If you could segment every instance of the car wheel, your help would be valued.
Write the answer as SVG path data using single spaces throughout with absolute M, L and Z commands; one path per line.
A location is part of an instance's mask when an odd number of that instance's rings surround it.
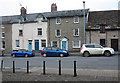
M 108 57 L 112 54 L 108 51 L 105 51 L 104 55 Z
M 28 54 L 25 54 L 25 57 L 28 57 Z
M 60 56 L 61 57 L 65 56 L 61 53 Z
M 15 57 L 17 55 L 14 54 L 11 56 Z
M 83 56 L 85 57 L 89 57 L 90 56 L 89 52 L 84 52 Z
M 44 57 L 46 57 L 48 55 L 44 53 L 43 56 Z

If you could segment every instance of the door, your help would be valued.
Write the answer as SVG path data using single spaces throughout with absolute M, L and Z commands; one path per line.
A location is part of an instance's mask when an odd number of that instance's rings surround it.
M 35 40 L 35 50 L 38 51 L 39 51 L 39 40 Z
M 62 50 L 67 50 L 67 42 L 66 41 L 62 41 Z
M 111 39 L 111 48 L 112 48 L 116 51 L 118 51 L 118 39 Z
M 32 40 L 28 40 L 28 51 L 32 51 Z

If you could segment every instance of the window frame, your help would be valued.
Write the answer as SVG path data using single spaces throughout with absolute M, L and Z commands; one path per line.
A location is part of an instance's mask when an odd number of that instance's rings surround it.
M 57 45 L 56 47 L 59 47 L 59 45 L 58 41 L 51 41 L 51 46 L 54 47 L 53 44 L 53 42 L 57 42 L 56 46 Z
M 55 31 L 55 35 L 56 37 L 60 37 L 61 35 L 61 29 L 56 29 Z M 57 35 L 57 30 L 59 30 L 60 31 L 60 35 Z
M 61 19 L 62 18 L 58 17 L 56 19 L 56 24 L 61 24 Z
M 42 28 L 38 28 L 37 29 L 37 34 L 38 36 L 42 36 L 42 32 L 43 34 Z M 41 29 L 40 31 L 39 29 L 40 29 Z M 40 35 L 40 33 L 41 33 L 41 34 Z
M 4 32 L 1 33 L 1 38 L 5 38 L 5 32 Z M 4 37 L 3 34 L 3 33 L 4 33 Z
M 74 23 L 79 23 L 79 18 L 80 17 L 76 16 L 74 16 Z M 77 17 L 78 20 L 76 22 L 76 17 Z
M 73 41 L 72 42 L 72 48 L 80 48 L 81 46 L 81 41 L 79 40 L 75 40 Z M 75 41 L 79 42 L 79 46 L 75 46 L 74 42 L 75 44 Z
M 42 39 L 44 40 L 41 40 L 41 47 L 47 47 L 46 46 L 46 40 Z M 43 46 L 43 43 L 45 44 L 45 46 Z M 44 43 L 43 41 L 44 41 L 45 41 Z
M 20 29 L 19 32 L 19 36 L 22 37 L 23 36 L 23 30 Z M 22 32 L 20 32 L 21 30 Z
M 5 46 L 5 41 L 3 41 L 1 42 L 1 49 L 5 49 L 6 46 Z M 3 43 L 4 42 L 4 44 Z M 4 46 L 3 46 L 4 45 Z
M 100 25 L 100 33 L 105 33 L 105 25 Z
M 16 40 L 16 47 L 20 47 L 20 40 Z M 17 42 L 18 41 L 18 43 Z M 17 45 L 18 44 L 18 45 Z
M 77 29 L 73 29 L 73 36 L 79 36 L 79 28 L 75 28 Z M 78 29 L 78 35 L 75 34 L 75 30 Z

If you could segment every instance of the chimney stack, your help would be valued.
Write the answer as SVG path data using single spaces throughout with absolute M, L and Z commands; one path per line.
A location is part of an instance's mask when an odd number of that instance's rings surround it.
M 26 9 L 23 7 L 21 7 L 21 11 L 20 9 L 21 15 L 24 19 L 25 21 L 26 19 Z
M 53 3 L 51 6 L 51 12 L 56 11 L 57 11 L 57 8 L 56 3 Z

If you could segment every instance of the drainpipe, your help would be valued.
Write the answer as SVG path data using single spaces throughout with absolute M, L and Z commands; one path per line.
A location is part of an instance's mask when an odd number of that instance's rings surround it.
M 84 21 L 84 45 L 86 43 L 85 36 L 85 1 L 83 1 L 83 9 Z

